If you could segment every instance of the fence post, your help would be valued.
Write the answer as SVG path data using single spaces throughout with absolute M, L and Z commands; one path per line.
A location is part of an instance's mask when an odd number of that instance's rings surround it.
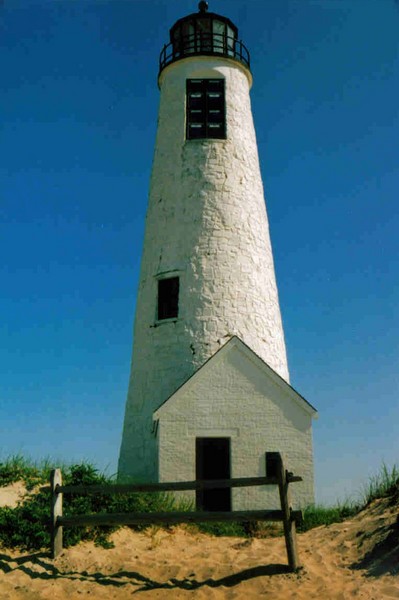
M 296 540 L 296 526 L 295 522 L 291 517 L 290 501 L 289 497 L 287 475 L 281 455 L 278 453 L 277 472 L 279 492 L 283 517 L 284 532 L 288 559 L 288 562 L 291 569 L 295 571 L 300 567 L 299 563 Z
M 57 485 L 62 485 L 62 476 L 60 468 L 51 471 L 50 479 L 51 493 L 51 550 L 52 558 L 56 558 L 62 551 L 63 547 L 63 527 L 57 524 L 57 519 L 62 516 L 63 495 L 62 493 L 58 493 L 56 489 Z

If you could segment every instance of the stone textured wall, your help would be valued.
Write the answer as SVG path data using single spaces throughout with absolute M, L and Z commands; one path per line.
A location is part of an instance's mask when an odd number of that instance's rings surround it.
M 119 475 L 130 475 L 140 479 L 156 479 L 158 475 L 156 438 L 151 433 L 153 411 L 233 335 L 237 335 L 288 382 L 287 362 L 257 149 L 249 98 L 250 76 L 248 71 L 232 60 L 221 58 L 196 57 L 182 60 L 167 67 L 160 76 L 161 95 L 157 135 L 149 197 L 144 246 L 137 303 L 131 373 L 119 465 Z M 186 78 L 225 78 L 227 134 L 227 140 L 185 140 L 185 98 Z M 179 315 L 178 320 L 156 323 L 157 277 L 166 272 L 178 272 L 180 279 Z
M 314 502 L 311 414 L 292 398 L 295 392 L 287 390 L 269 377 L 236 346 L 219 359 L 219 355 L 207 367 L 206 372 L 200 372 L 186 384 L 182 390 L 158 411 L 160 456 L 159 473 L 161 481 L 186 481 L 195 480 L 195 437 L 231 437 L 231 477 L 265 476 L 265 451 L 280 451 L 283 455 L 286 468 L 303 477 L 303 481 L 290 486 L 294 507 L 304 507 Z M 263 487 L 237 488 L 233 490 L 233 510 L 280 508 L 277 486 Z M 189 498 L 194 499 L 194 493 L 184 493 Z

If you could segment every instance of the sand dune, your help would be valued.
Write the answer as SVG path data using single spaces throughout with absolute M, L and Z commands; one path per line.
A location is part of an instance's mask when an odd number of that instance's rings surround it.
M 27 493 L 26 487 L 22 481 L 19 481 L 5 487 L 0 488 L 0 507 L 7 507 L 5 506 L 14 507 L 21 500 L 22 500 Z
M 91 543 L 84 543 L 66 550 L 53 562 L 46 551 L 31 554 L 0 548 L 0 600 L 73 599 L 87 596 L 97 599 L 118 599 L 131 598 L 133 594 L 142 594 L 146 599 L 215 598 L 242 599 L 269 598 L 274 600 L 309 599 L 346 600 L 352 598 L 366 600 L 399 599 L 399 536 L 398 507 L 390 504 L 388 498 L 377 501 L 350 521 L 314 529 L 298 536 L 299 553 L 303 568 L 296 574 L 287 572 L 284 539 L 280 537 L 263 539 L 219 538 L 197 533 L 184 526 L 166 530 L 151 528 L 140 534 L 125 527 L 113 534 L 114 548 L 108 550 L 96 547 Z

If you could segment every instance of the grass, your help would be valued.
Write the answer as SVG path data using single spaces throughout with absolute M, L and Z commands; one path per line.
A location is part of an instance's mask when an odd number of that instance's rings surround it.
M 389 496 L 398 496 L 399 484 L 399 469 L 397 465 L 393 465 L 390 469 L 383 461 L 379 472 L 375 475 L 370 477 L 367 483 L 363 487 L 363 491 L 364 505 L 366 506 L 370 504 L 373 500 Z
M 244 523 L 234 522 L 205 522 L 193 524 L 193 529 L 207 534 L 216 536 L 237 537 L 247 537 L 247 533 L 246 528 Z
M 36 485 L 48 482 L 50 474 L 52 468 L 50 459 L 45 459 L 38 463 L 20 454 L 15 454 L 7 458 L 2 462 L 0 462 L 0 487 L 7 486 L 15 482 L 20 481 L 24 482 L 28 490 L 32 489 Z
M 298 528 L 299 531 L 306 531 L 314 527 L 340 522 L 355 515 L 368 506 L 373 501 L 380 498 L 388 497 L 392 497 L 395 501 L 399 501 L 399 469 L 397 465 L 394 465 L 390 468 L 383 462 L 378 473 L 370 477 L 367 483 L 363 485 L 361 492 L 361 499 L 357 502 L 348 500 L 343 503 L 339 503 L 335 506 L 329 507 L 319 505 L 307 507 L 304 511 L 304 517 L 303 522 Z
M 352 517 L 360 511 L 362 507 L 358 504 L 352 503 L 348 501 L 342 504 L 338 503 L 336 506 L 328 507 L 321 505 L 308 506 L 303 512 L 303 522 L 297 526 L 298 531 L 303 532 L 322 525 L 329 525 L 333 523 L 341 522 L 348 518 Z
M 35 494 L 27 497 L 14 508 L 6 507 L 0 508 L 0 543 L 6 547 L 18 547 L 28 550 L 35 550 L 50 546 L 50 528 L 49 519 L 50 503 L 49 476 L 54 463 L 49 458 L 38 463 L 20 455 L 14 455 L 0 463 L 0 487 L 22 480 L 28 489 L 36 488 Z M 355 515 L 377 498 L 391 497 L 395 502 L 399 502 L 399 469 L 396 465 L 389 469 L 384 462 L 379 472 L 370 478 L 362 491 L 362 500 L 356 503 L 350 501 L 331 507 L 318 505 L 305 508 L 303 522 L 298 526 L 298 531 L 306 531 L 314 527 L 342 521 Z M 64 515 L 102 512 L 113 513 L 164 511 L 193 509 L 186 503 L 178 503 L 171 494 L 159 493 L 137 493 L 121 495 L 74 495 L 64 497 Z M 262 537 L 273 535 L 264 523 L 247 523 L 217 522 L 197 524 L 192 529 L 219 536 Z M 92 484 L 110 485 L 114 482 L 113 478 L 101 473 L 92 465 L 87 462 L 75 465 L 62 464 L 63 482 L 67 485 Z M 86 540 L 92 540 L 96 543 L 105 547 L 110 547 L 109 534 L 118 527 L 78 527 L 64 529 L 64 546 L 67 547 Z M 143 526 L 136 526 L 132 529 L 143 529 Z

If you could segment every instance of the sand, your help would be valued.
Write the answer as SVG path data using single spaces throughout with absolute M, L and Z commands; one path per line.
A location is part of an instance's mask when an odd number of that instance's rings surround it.
M 8 486 L 0 488 L 0 507 L 4 507 L 8 506 L 13 507 L 27 494 L 26 487 L 22 481 L 18 481 Z
M 34 600 L 39 599 L 70 600 L 88 597 L 95 599 L 125 599 L 137 594 L 146 599 L 217 598 L 240 599 L 270 598 L 274 600 L 307 599 L 347 600 L 354 597 L 365 600 L 399 599 L 399 535 L 398 506 L 390 505 L 387 499 L 376 501 L 367 509 L 352 519 L 342 523 L 317 528 L 298 536 L 299 554 L 303 567 L 298 573 L 288 573 L 284 538 L 276 537 L 263 539 L 219 538 L 197 533 L 185 525 L 162 531 L 154 527 L 139 533 L 124 527 L 110 537 L 116 546 L 111 549 L 103 549 L 91 543 L 83 543 L 66 550 L 55 560 L 50 559 L 48 551 L 29 553 L 0 548 L 0 600 Z M 0 496 L 6 491 L 2 487 Z

